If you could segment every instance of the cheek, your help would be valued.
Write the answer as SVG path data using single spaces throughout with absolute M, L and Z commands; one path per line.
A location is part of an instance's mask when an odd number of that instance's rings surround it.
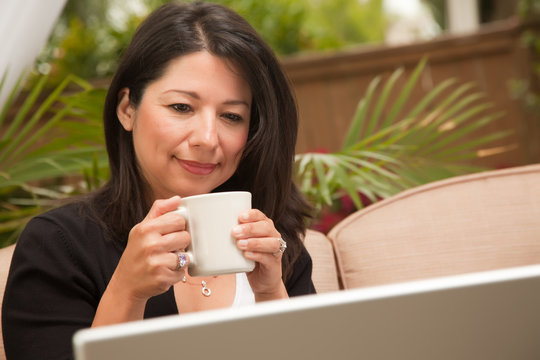
M 134 137 L 138 138 L 140 144 L 144 144 L 147 146 L 155 147 L 159 145 L 164 145 L 169 142 L 170 136 L 176 132 L 171 129 L 171 125 L 167 121 L 163 121 L 164 117 L 158 113 L 150 111 L 145 111 L 145 109 L 141 109 L 134 124 L 133 133 Z
M 229 145 L 230 152 L 231 154 L 234 158 L 234 162 L 235 162 L 237 166 L 239 162 L 245 148 L 247 142 L 248 134 L 248 130 L 246 129 L 247 130 L 241 132 L 240 134 L 236 134 L 236 135 L 237 136 L 229 138 L 231 139 Z
M 156 112 L 151 110 L 148 106 L 141 106 L 138 112 L 136 120 L 134 125 L 134 129 L 138 126 L 140 132 L 153 131 L 159 131 L 158 128 L 161 127 L 160 122 L 156 120 L 159 119 L 159 114 L 156 114 Z

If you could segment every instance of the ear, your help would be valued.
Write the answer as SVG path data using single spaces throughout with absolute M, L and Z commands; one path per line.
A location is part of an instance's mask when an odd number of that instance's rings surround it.
M 123 127 L 126 131 L 132 131 L 134 122 L 135 110 L 132 105 L 129 98 L 129 88 L 124 88 L 118 93 L 117 116 Z

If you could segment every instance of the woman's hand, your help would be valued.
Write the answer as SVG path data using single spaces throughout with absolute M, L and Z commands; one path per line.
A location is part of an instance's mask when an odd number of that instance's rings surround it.
M 178 257 L 175 252 L 186 248 L 190 242 L 189 234 L 185 230 L 185 220 L 181 215 L 170 212 L 177 209 L 180 203 L 180 198 L 176 196 L 169 199 L 155 201 L 152 207 L 144 220 L 132 228 L 129 235 L 128 242 L 115 273 L 122 281 L 123 286 L 132 297 L 146 300 L 151 297 L 165 292 L 173 285 L 182 279 L 183 272 L 177 271 Z
M 176 196 L 169 199 L 155 201 L 152 207 L 143 221 L 133 227 L 129 234 L 127 245 L 99 305 L 93 325 L 99 324 L 120 322 L 138 319 L 142 319 L 146 302 L 149 298 L 167 291 L 171 286 L 180 281 L 184 273 L 177 270 L 178 262 L 178 256 L 175 252 L 186 248 L 190 242 L 190 237 L 185 228 L 185 220 L 180 214 L 170 212 L 178 208 L 180 201 L 180 197 Z M 122 313 L 123 308 L 126 313 Z
M 239 217 L 239 225 L 235 226 L 232 231 L 232 235 L 238 239 L 237 244 L 238 248 L 242 250 L 247 259 L 255 261 L 256 265 L 253 271 L 247 274 L 250 284 L 255 295 L 256 301 L 260 301 L 284 298 L 288 297 L 285 287 L 282 280 L 282 272 L 281 263 L 282 253 L 279 252 L 281 244 L 279 240 L 282 236 L 276 229 L 272 220 L 263 213 L 255 208 L 244 212 Z

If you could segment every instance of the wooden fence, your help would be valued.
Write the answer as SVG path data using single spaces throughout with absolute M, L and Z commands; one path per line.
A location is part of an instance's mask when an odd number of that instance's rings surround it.
M 465 36 L 444 36 L 432 41 L 403 46 L 388 47 L 384 46 L 364 47 L 351 51 L 322 55 L 300 56 L 283 59 L 283 65 L 293 85 L 299 106 L 300 122 L 297 153 L 322 149 L 330 151 L 339 150 L 359 100 L 364 94 L 370 81 L 377 75 L 387 76 L 399 67 L 404 67 L 406 77 L 423 57 L 427 56 L 429 62 L 411 99 L 414 104 L 423 97 L 427 91 L 445 79 L 456 78 L 461 82 L 475 82 L 480 90 L 487 95 L 487 100 L 495 104 L 495 111 L 503 111 L 505 115 L 489 129 L 514 129 L 515 134 L 494 146 L 511 144 L 513 150 L 481 158 L 474 163 L 495 167 L 515 166 L 540 161 L 540 120 L 533 113 L 527 112 L 520 101 L 512 98 L 508 83 L 513 79 L 533 79 L 531 53 L 522 45 L 521 38 L 524 31 L 533 25 L 524 25 L 513 19 L 483 27 L 479 32 Z

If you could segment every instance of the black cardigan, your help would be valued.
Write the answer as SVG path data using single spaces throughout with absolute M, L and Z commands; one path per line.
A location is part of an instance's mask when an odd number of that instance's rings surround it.
M 119 261 L 122 251 L 118 246 L 104 236 L 101 228 L 94 220 L 81 214 L 77 204 L 69 204 L 31 219 L 19 239 L 14 253 L 6 287 L 2 309 L 2 325 L 5 349 L 8 359 L 72 359 L 72 336 L 77 330 L 91 326 L 100 299 Z M 309 254 L 304 248 L 301 255 L 295 263 L 292 277 L 285 283 L 289 296 L 294 296 L 315 293 L 311 278 L 312 264 Z M 149 299 L 146 306 L 144 318 L 148 318 L 167 315 L 178 314 L 172 286 L 167 292 Z

